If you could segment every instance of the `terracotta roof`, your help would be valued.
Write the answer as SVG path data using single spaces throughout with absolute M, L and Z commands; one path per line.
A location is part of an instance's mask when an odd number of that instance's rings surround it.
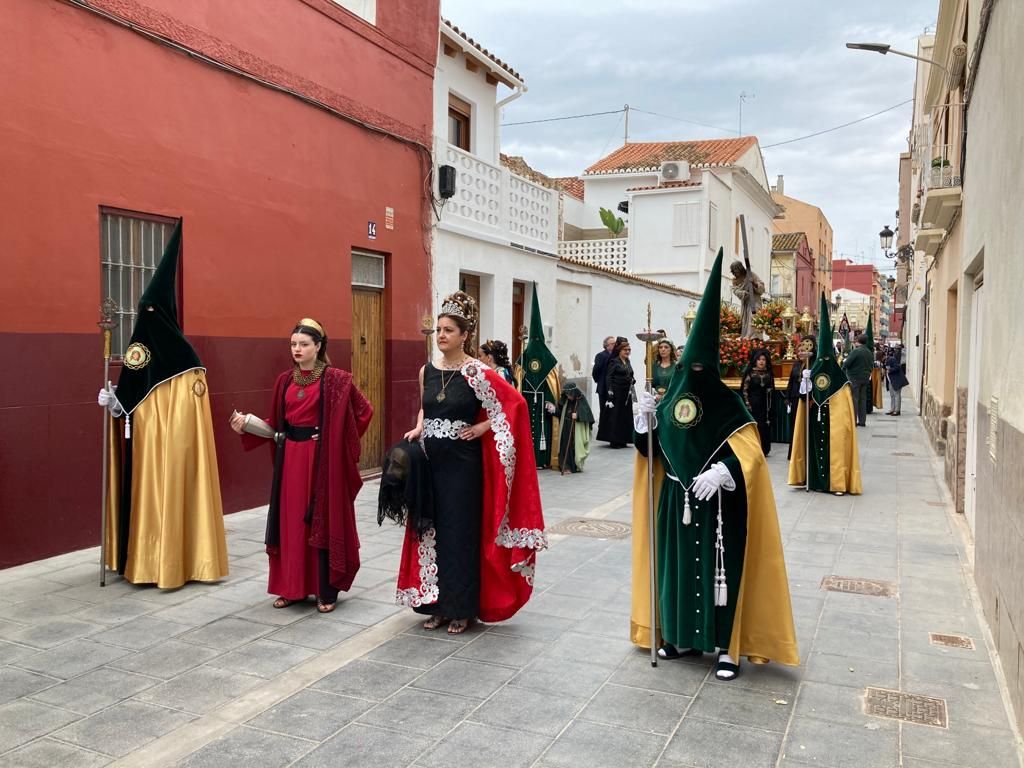
M 443 24 L 451 30 L 459 37 L 495 64 L 509 73 L 521 82 L 524 82 L 522 76 L 509 65 L 490 52 L 470 37 L 456 26 L 446 19 L 442 19 Z
M 562 191 L 578 200 L 583 201 L 585 188 L 583 180 L 577 177 L 558 177 L 553 180 Z
M 692 187 L 698 187 L 702 185 L 700 181 L 689 180 L 691 181 L 675 181 L 665 182 L 659 185 L 644 186 L 629 188 L 625 191 L 630 192 L 646 191 L 664 189 Z
M 683 289 L 677 286 L 653 280 L 628 272 L 617 270 L 601 265 L 594 264 L 567 256 L 560 256 L 559 261 L 573 266 L 580 267 L 622 278 L 629 281 L 643 284 L 665 290 L 695 299 L 703 298 L 701 294 Z
M 659 169 L 662 162 L 674 160 L 687 161 L 693 167 L 701 168 L 727 166 L 735 163 L 747 150 L 756 145 L 757 139 L 753 135 L 731 139 L 672 142 L 628 143 L 586 169 L 584 174 L 598 174 Z
M 806 240 L 806 235 L 802 232 L 774 234 L 772 240 L 772 251 L 795 251 L 799 250 L 801 240 Z

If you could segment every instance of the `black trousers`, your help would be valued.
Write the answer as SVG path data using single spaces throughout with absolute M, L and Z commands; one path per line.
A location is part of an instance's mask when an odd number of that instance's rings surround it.
M 336 602 L 339 593 L 338 589 L 330 584 L 329 579 L 329 554 L 327 550 L 323 549 L 318 549 L 318 577 L 319 584 L 318 597 L 321 602 L 328 604 Z
M 871 383 L 870 379 L 863 380 L 850 380 L 853 398 L 857 424 L 862 426 L 866 424 L 866 419 L 868 399 L 870 395 Z

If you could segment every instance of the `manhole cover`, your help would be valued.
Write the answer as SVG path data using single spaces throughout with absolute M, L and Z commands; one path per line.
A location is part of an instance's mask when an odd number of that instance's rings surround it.
M 849 578 L 832 575 L 822 578 L 821 588 L 825 590 L 872 596 L 887 597 L 893 597 L 896 591 L 895 586 L 892 582 L 877 580 Z
M 944 728 L 948 728 L 946 702 L 942 699 L 877 688 L 869 687 L 865 689 L 865 714 L 899 720 L 906 722 Z
M 607 539 L 620 539 L 629 537 L 631 533 L 631 526 L 625 523 L 600 519 L 586 518 L 567 518 L 546 528 L 548 534 L 562 534 Z
M 915 456 L 915 454 L 911 452 L 894 452 L 890 455 L 904 457 L 910 457 Z
M 898 436 L 894 434 L 875 434 L 871 437 L 878 438 L 885 438 L 894 439 Z
M 936 645 L 973 650 L 975 649 L 973 641 L 970 637 L 958 635 L 947 634 L 929 633 L 929 637 L 931 645 Z

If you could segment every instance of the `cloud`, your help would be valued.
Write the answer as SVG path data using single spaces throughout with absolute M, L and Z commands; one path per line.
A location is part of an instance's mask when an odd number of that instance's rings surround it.
M 505 109 L 505 123 L 619 109 L 630 103 L 630 141 L 683 140 L 732 136 L 739 128 L 740 93 L 755 94 L 743 103 L 743 133 L 757 135 L 762 145 L 785 141 L 865 116 L 913 96 L 914 63 L 902 58 L 845 49 L 846 41 L 886 42 L 901 50 L 915 51 L 917 38 L 936 17 L 938 0 L 860 0 L 855 4 L 799 0 L 771 3 L 755 0 L 585 0 L 579 2 L 524 0 L 441 0 L 444 15 L 518 70 L 525 78 L 530 91 Z M 833 226 L 835 253 L 860 254 L 883 264 L 875 233 L 892 220 L 898 201 L 898 155 L 905 150 L 912 108 L 908 105 L 856 125 L 804 141 L 764 150 L 769 179 L 784 173 L 787 193 L 822 207 Z M 591 163 L 621 145 L 624 133 L 621 114 L 502 128 L 502 147 L 550 175 L 577 175 Z

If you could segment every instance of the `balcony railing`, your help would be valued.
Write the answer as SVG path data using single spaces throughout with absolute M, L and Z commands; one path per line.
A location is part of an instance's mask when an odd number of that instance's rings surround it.
M 947 145 L 932 145 L 929 166 L 922 169 L 922 187 L 926 192 L 931 189 L 957 187 L 961 186 L 961 173 L 957 159 L 954 163 L 953 146 Z
M 628 238 L 616 238 L 614 239 L 580 240 L 560 241 L 558 245 L 558 255 L 576 259 L 585 263 L 603 267 L 623 272 L 628 271 Z
M 552 254 L 556 253 L 558 245 L 558 192 L 540 185 L 440 140 L 434 150 L 439 164 L 452 165 L 456 170 L 456 193 L 444 206 L 440 220 L 470 235 L 475 235 Z

